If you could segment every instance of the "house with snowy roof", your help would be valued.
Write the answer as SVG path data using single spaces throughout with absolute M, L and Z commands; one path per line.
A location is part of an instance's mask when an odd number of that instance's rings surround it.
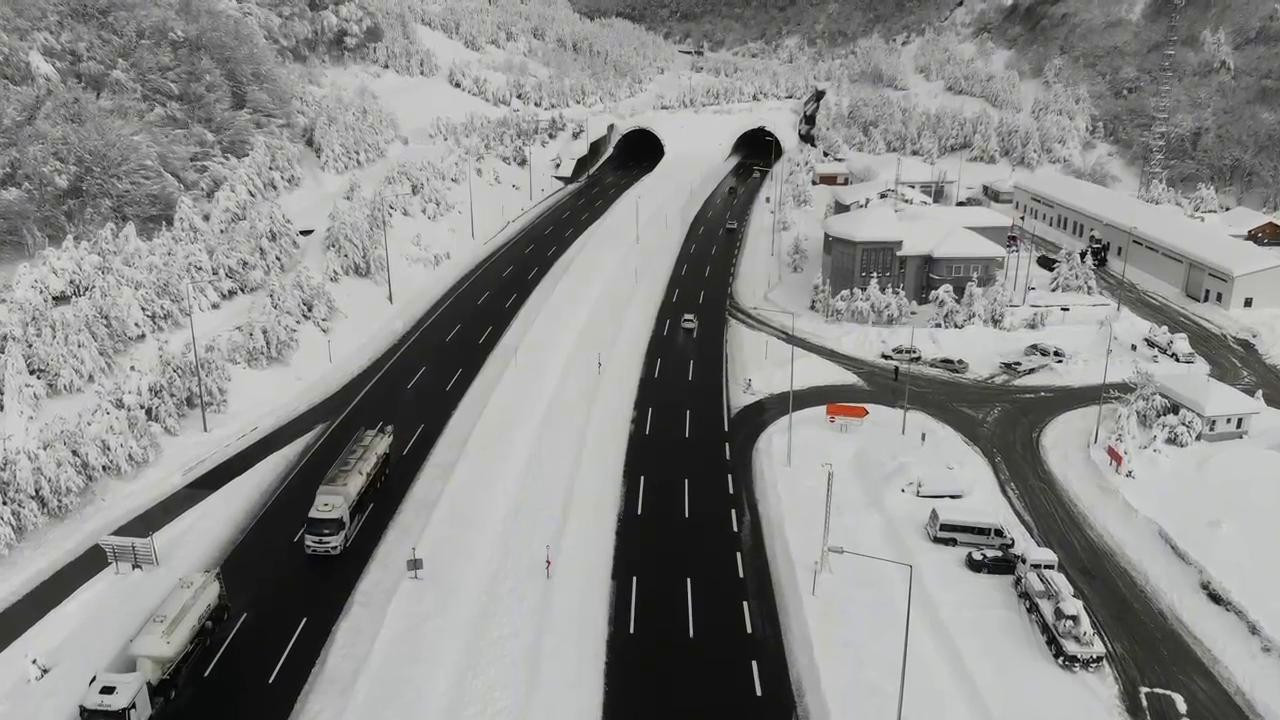
M 851 288 L 866 288 L 874 277 L 881 287 L 901 287 L 910 299 L 924 302 L 930 292 L 944 284 L 951 284 L 959 296 L 970 279 L 976 278 L 980 286 L 989 284 L 1003 266 L 1005 251 L 1003 245 L 984 236 L 991 223 L 998 221 L 1001 234 L 1007 229 L 1008 219 L 986 208 L 894 205 L 891 201 L 881 200 L 869 206 L 829 217 L 824 223 L 822 273 L 835 292 Z
M 1261 246 L 1280 245 L 1280 220 L 1247 207 L 1238 206 L 1218 215 L 1217 220 L 1223 225 L 1230 236 L 1245 240 Z
M 1241 438 L 1248 434 L 1253 417 L 1261 411 L 1263 404 L 1259 399 L 1250 396 L 1231 386 L 1218 381 L 1208 376 L 1185 373 L 1174 373 L 1165 375 L 1157 375 L 1154 379 L 1157 390 L 1174 406 L 1174 411 L 1185 409 L 1199 416 L 1203 422 L 1202 440 L 1214 441 Z

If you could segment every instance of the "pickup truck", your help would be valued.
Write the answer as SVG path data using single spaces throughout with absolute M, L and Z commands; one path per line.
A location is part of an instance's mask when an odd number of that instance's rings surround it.
M 1144 344 L 1168 356 L 1181 363 L 1194 363 L 1197 357 L 1184 333 L 1171 333 L 1166 326 L 1157 326 L 1153 324 L 1144 338 Z

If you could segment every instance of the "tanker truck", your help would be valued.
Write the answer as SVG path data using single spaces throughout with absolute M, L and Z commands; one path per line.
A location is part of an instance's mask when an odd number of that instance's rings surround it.
M 228 615 L 229 608 L 220 575 L 212 570 L 181 577 L 177 584 L 131 641 L 126 652 L 134 668 L 129 672 L 100 672 L 92 678 L 79 710 L 80 720 L 149 720 L 175 699 L 187 671 L 199 657 Z
M 304 525 L 304 551 L 309 554 L 338 555 L 354 540 L 371 504 L 369 500 L 373 488 L 379 485 L 389 469 L 391 447 L 394 429 L 392 424 L 358 431 L 334 464 L 322 479 Z
M 1057 570 L 1057 555 L 1044 548 L 1032 547 L 1023 552 L 1015 569 L 1014 588 L 1021 599 L 1027 612 L 1038 627 L 1050 651 L 1059 664 L 1070 669 L 1096 670 L 1105 659 L 1106 650 L 1085 608 L 1064 574 Z

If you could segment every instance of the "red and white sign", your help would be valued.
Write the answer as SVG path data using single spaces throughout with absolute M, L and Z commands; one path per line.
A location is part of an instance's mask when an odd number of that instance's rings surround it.
M 826 406 L 828 423 L 841 425 L 854 424 L 860 424 L 869 415 L 869 411 L 866 407 L 859 405 L 835 403 L 831 403 Z
M 1107 452 L 1110 462 L 1117 472 L 1119 472 L 1124 460 L 1123 454 L 1112 445 L 1107 445 Z

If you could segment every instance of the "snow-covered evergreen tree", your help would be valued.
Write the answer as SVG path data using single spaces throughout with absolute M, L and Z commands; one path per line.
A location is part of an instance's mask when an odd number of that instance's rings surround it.
M 3 394 L 0 398 L 0 402 L 3 406 L 3 426 L 0 430 L 5 444 L 11 443 L 17 446 L 26 445 L 28 431 L 47 393 L 45 385 L 30 375 L 20 342 L 10 341 L 6 346 L 3 355 Z
M 1186 211 L 1198 213 L 1216 213 L 1221 211 L 1220 201 L 1215 187 L 1210 184 L 1198 183 L 1195 191 L 1185 198 Z
M 890 325 L 896 325 L 905 321 L 910 316 L 910 302 L 904 290 L 900 287 L 895 287 L 888 295 L 888 302 L 885 309 L 884 322 Z
M 796 235 L 793 239 L 787 251 L 787 261 L 788 267 L 792 273 L 803 273 L 808 260 L 808 253 L 800 237 Z
M 979 287 L 976 278 L 971 278 L 966 285 L 965 290 L 960 300 L 960 320 L 962 327 L 974 324 L 982 324 L 986 313 L 984 293 L 983 289 Z
M 845 289 L 836 294 L 833 300 L 833 318 L 843 321 L 848 321 L 850 316 L 850 304 L 852 299 L 852 295 L 849 289 Z
M 1153 178 L 1137 195 L 1138 199 L 1153 205 L 1175 205 L 1181 207 L 1186 203 L 1177 191 L 1169 186 L 1160 178 Z
M 964 316 L 963 311 L 955 295 L 953 287 L 949 284 L 944 284 L 937 289 L 930 292 L 929 301 L 934 309 L 929 321 L 930 327 L 941 328 L 953 328 L 962 327 L 964 323 Z
M 1009 289 L 1001 282 L 984 289 L 982 309 L 980 320 L 983 325 L 994 328 L 1004 328 L 1007 320 L 1008 308 L 1011 299 Z
M 862 295 L 868 307 L 868 322 L 879 324 L 885 323 L 891 302 L 889 298 L 880 288 L 878 278 L 873 275 Z
M 373 200 L 359 198 L 354 200 L 337 203 L 329 215 L 330 223 L 326 235 L 327 272 L 329 279 L 335 281 L 347 275 L 366 277 L 382 272 L 386 263 L 381 236 L 383 217 Z
M 1079 252 L 1064 247 L 1058 254 L 1058 264 L 1052 272 L 1050 279 L 1050 289 L 1055 292 L 1074 293 L 1081 293 L 1089 295 L 1098 294 L 1097 282 L 1091 258 L 1082 259 Z
M 362 167 L 384 156 L 396 133 L 396 124 L 392 115 L 385 110 L 375 94 L 365 86 L 351 90 L 333 87 L 326 92 L 310 90 L 304 94 L 302 103 L 303 113 L 308 122 L 307 143 L 316 151 L 324 170 L 338 173 Z
M 821 271 L 819 271 L 811 284 L 811 292 L 809 306 L 810 310 L 822 314 L 820 310 L 825 283 Z

